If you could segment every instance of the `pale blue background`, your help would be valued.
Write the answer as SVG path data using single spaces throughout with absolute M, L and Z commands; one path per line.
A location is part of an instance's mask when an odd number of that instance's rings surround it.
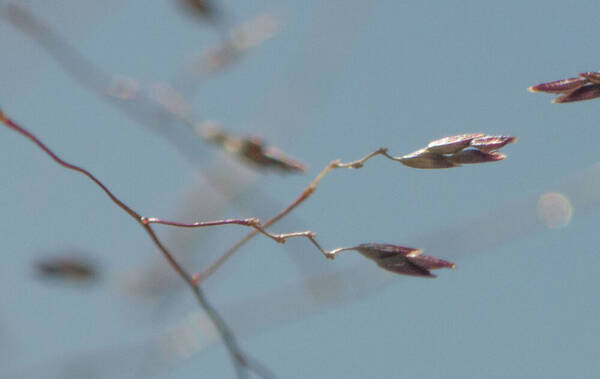
M 218 120 L 234 132 L 258 134 L 310 166 L 306 176 L 264 175 L 237 200 L 241 208 L 224 208 L 218 216 L 269 217 L 279 208 L 259 199 L 253 190 L 276 200 L 280 207 L 289 202 L 332 159 L 354 160 L 383 145 L 399 156 L 417 149 L 433 139 L 470 131 L 517 135 L 519 142 L 506 148 L 506 162 L 442 171 L 418 171 L 378 158 L 358 172 L 334 172 L 324 180 L 315 195 L 295 212 L 295 219 L 275 226 L 275 232 L 312 229 L 326 248 L 369 242 L 388 242 L 424 248 L 430 254 L 457 262 L 457 270 L 440 271 L 437 280 L 392 276 L 353 254 L 327 262 L 305 241 L 289 241 L 290 249 L 257 237 L 206 283 L 206 292 L 239 334 L 243 347 L 283 378 L 356 378 L 379 377 L 460 378 L 595 378 L 600 368 L 598 316 L 600 312 L 598 180 L 576 181 L 598 162 L 600 100 L 554 106 L 549 95 L 527 93 L 527 86 L 599 68 L 598 1 L 411 1 L 226 1 L 222 1 L 237 20 L 247 20 L 266 10 L 281 17 L 282 30 L 224 74 L 204 81 L 191 101 L 193 117 Z M 217 344 L 164 366 L 146 344 L 198 309 L 188 291 L 179 289 L 156 301 L 123 291 L 123 280 L 153 260 L 162 264 L 149 238 L 84 177 L 60 168 L 27 141 L 6 129 L 0 129 L 2 180 L 0 191 L 2 262 L 0 266 L 0 377 L 55 377 L 132 378 L 231 377 L 234 373 L 224 348 Z M 183 195 L 197 183 L 195 169 L 230 159 L 191 137 L 180 142 L 194 145 L 193 164 L 171 144 L 79 87 L 43 50 L 4 21 L 0 25 L 0 104 L 6 113 L 30 129 L 64 157 L 91 170 L 131 206 L 145 215 L 176 219 Z M 146 83 L 170 80 L 180 68 L 217 40 L 210 27 L 186 16 L 169 1 L 29 1 L 23 2 L 107 72 L 136 77 Z M 31 262 L 69 249 L 82 250 L 102 265 L 103 282 L 82 288 L 36 280 Z M 310 306 L 313 300 L 294 291 L 267 307 L 254 298 L 267 296 L 312 274 L 331 274 L 357 266 L 361 275 L 343 275 L 338 292 L 362 294 L 351 301 L 325 301 L 329 306 Z M 200 258 L 187 267 L 196 272 L 246 231 L 230 226 L 225 230 L 184 231 L 189 251 Z M 575 206 L 572 222 L 564 229 L 547 230 L 535 215 L 538 195 L 557 190 L 564 192 Z M 191 202 L 202 210 L 202 193 Z M 218 217 L 198 213 L 187 220 Z M 232 169 L 233 175 L 254 175 L 248 171 Z M 161 227 L 163 237 L 172 231 Z

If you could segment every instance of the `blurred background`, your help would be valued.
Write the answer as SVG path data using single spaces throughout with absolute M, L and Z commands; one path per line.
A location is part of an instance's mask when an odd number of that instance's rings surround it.
M 354 0 L 318 2 L 214 0 L 214 12 L 196 12 L 181 1 L 18 1 L 20 9 L 51 29 L 39 28 L 10 12 L 9 1 L 0 2 L 0 106 L 9 116 L 29 129 L 63 157 L 92 171 L 126 203 L 143 215 L 187 222 L 232 217 L 269 218 L 292 201 L 326 164 L 334 159 L 355 160 L 384 145 L 395 155 L 407 154 L 440 137 L 469 132 L 516 135 L 520 141 L 503 149 L 506 161 L 445 170 L 415 170 L 384 159 L 373 159 L 359 171 L 339 170 L 327 175 L 312 198 L 270 230 L 278 233 L 312 229 L 325 249 L 376 241 L 423 248 L 425 253 L 455 262 L 458 269 L 438 271 L 436 280 L 396 276 L 351 252 L 329 262 L 305 240 L 291 240 L 283 246 L 259 235 L 204 282 L 207 295 L 233 328 L 245 350 L 283 378 L 419 377 L 424 378 L 594 378 L 599 370 L 598 326 L 600 166 L 598 160 L 600 100 L 569 104 L 551 104 L 552 95 L 527 93 L 527 86 L 599 69 L 597 1 L 564 2 L 394 1 L 367 2 Z M 0 189 L 2 260 L 0 267 L 0 376 L 8 378 L 129 378 L 234 377 L 228 354 L 191 295 L 142 230 L 85 177 L 59 167 L 26 139 L 5 128 L 0 129 L 3 179 Z M 255 169 L 199 137 L 183 120 L 219 122 L 232 136 L 258 136 L 308 166 L 303 175 Z M 190 272 L 200 272 L 249 230 L 234 226 L 196 230 L 177 230 L 164 226 L 155 229 Z M 84 261 L 94 272 L 54 275 L 47 265 L 62 259 Z

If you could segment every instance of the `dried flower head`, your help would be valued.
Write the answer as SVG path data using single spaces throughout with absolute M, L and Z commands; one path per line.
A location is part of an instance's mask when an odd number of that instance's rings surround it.
M 448 159 L 446 155 L 432 152 L 427 150 L 427 148 L 423 148 L 412 153 L 401 157 L 397 158 L 400 162 L 409 167 L 423 169 L 435 169 L 448 168 L 457 166 L 457 164 L 453 163 Z
M 433 153 L 444 154 L 450 154 L 455 153 L 469 146 L 474 138 L 484 137 L 484 135 L 480 133 L 471 133 L 454 136 L 446 137 L 430 142 L 427 147 L 426 150 Z
M 459 152 L 446 158 L 456 166 L 459 166 L 463 164 L 473 164 L 491 162 L 502 160 L 507 157 L 503 154 L 495 151 L 487 152 L 479 150 L 471 149 L 467 149 Z
M 399 274 L 424 277 L 436 277 L 429 270 L 444 268 L 456 268 L 454 263 L 430 256 L 422 255 L 420 249 L 410 248 L 396 245 L 372 243 L 366 243 L 345 250 L 355 250 L 364 256 L 376 262 L 378 266 L 386 270 Z
M 516 137 L 504 136 L 479 136 L 471 140 L 469 146 L 475 149 L 485 152 L 490 152 L 495 151 L 499 149 L 512 142 L 516 141 Z
M 304 165 L 298 161 L 288 156 L 277 148 L 270 146 L 267 147 L 263 140 L 254 136 L 239 138 L 241 137 L 230 136 L 219 123 L 209 121 L 205 121 L 195 125 L 194 129 L 196 133 L 206 140 L 219 146 L 231 154 L 256 168 L 273 170 L 285 173 L 303 172 L 306 170 Z
M 214 3 L 210 0 L 181 0 L 181 2 L 184 7 L 202 17 L 209 19 L 215 16 L 216 10 Z
M 600 97 L 600 84 L 589 84 L 557 98 L 553 100 L 553 103 L 563 103 L 580 101 L 589 100 Z
M 531 92 L 539 92 L 554 93 L 559 94 L 572 91 L 580 88 L 588 82 L 584 77 L 577 77 L 573 78 L 570 78 L 544 83 L 527 88 Z
M 590 82 L 593 83 L 600 84 L 600 72 L 585 72 L 579 74 L 580 76 L 586 79 Z
M 498 161 L 504 159 L 506 156 L 495 151 L 516 140 L 516 137 L 486 135 L 479 133 L 471 133 L 447 137 L 430 142 L 427 147 L 423 148 L 405 156 L 393 158 L 410 167 L 424 169 L 437 169 L 455 167 L 465 164 L 471 164 Z
M 305 168 L 302 164 L 285 155 L 283 152 L 273 147 L 266 147 L 263 141 L 256 137 L 249 137 L 241 140 L 241 144 L 237 153 L 248 161 L 262 168 L 274 168 L 283 172 L 304 172 Z
M 34 263 L 35 268 L 39 276 L 46 278 L 57 279 L 65 281 L 80 282 L 91 281 L 97 277 L 97 269 L 88 261 L 80 258 L 72 257 L 58 257 L 54 258 L 50 258 L 40 261 Z
M 552 93 L 562 95 L 552 101 L 554 103 L 564 103 L 588 100 L 600 97 L 600 72 L 583 72 L 577 77 L 548 82 L 529 87 L 528 90 L 532 92 L 541 92 Z

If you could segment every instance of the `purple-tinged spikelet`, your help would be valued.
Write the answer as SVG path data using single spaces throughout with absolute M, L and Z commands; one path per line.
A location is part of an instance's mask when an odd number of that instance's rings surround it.
M 553 81 L 539 84 L 528 88 L 529 92 L 537 92 L 556 93 L 558 94 L 566 92 L 576 90 L 584 85 L 589 81 L 583 77 L 575 77 L 561 80 Z
M 560 96 L 552 101 L 555 103 L 565 103 L 581 101 L 594 99 L 600 97 L 600 72 L 582 72 L 578 77 L 549 82 L 530 87 L 528 88 L 532 92 L 545 92 L 559 94 Z
M 459 152 L 453 155 L 448 158 L 451 162 L 458 166 L 464 164 L 472 164 L 492 162 L 499 161 L 505 159 L 507 155 L 497 152 L 488 152 L 472 149 L 468 149 Z
M 430 142 L 427 147 L 404 156 L 393 158 L 407 166 L 422 169 L 437 169 L 457 167 L 463 164 L 470 164 L 492 162 L 502 160 L 506 158 L 506 156 L 496 151 L 508 144 L 516 141 L 516 137 L 508 136 L 501 136 L 485 135 L 481 133 L 471 133 L 447 137 Z
M 388 271 L 399 274 L 413 276 L 434 278 L 435 276 L 426 268 L 413 262 L 412 260 L 405 257 L 399 256 L 394 257 L 379 261 L 377 263 L 378 266 Z
M 279 150 L 273 147 L 265 148 L 263 141 L 255 137 L 249 137 L 241 141 L 239 152 L 238 150 L 239 155 L 248 161 L 262 168 L 274 168 L 282 172 L 305 172 L 305 167 L 301 163 L 289 157 Z
M 420 254 L 421 250 L 419 249 L 390 244 L 369 243 L 365 243 L 355 247 L 354 249 L 360 252 L 364 256 L 371 259 L 376 260 L 388 258 L 398 256 L 398 255 L 403 256 L 416 255 Z
M 436 277 L 428 270 L 444 268 L 456 268 L 455 264 L 438 258 L 424 255 L 421 254 L 421 250 L 412 248 L 389 244 L 368 243 L 359 245 L 348 250 L 355 250 L 365 257 L 375 261 L 378 266 L 388 271 L 404 275 L 424 277 Z
M 474 138 L 480 138 L 484 136 L 482 133 L 471 133 L 454 136 L 446 137 L 430 142 L 427 147 L 427 151 L 434 153 L 443 154 L 450 154 L 455 153 L 469 146 Z
M 454 263 L 441 259 L 434 257 L 423 255 L 417 255 L 410 258 L 413 262 L 417 264 L 430 270 L 434 269 L 447 268 L 456 268 L 456 265 Z
M 97 277 L 97 269 L 89 261 L 73 257 L 58 257 L 54 258 L 48 258 L 35 263 L 35 267 L 38 275 L 45 278 L 58 279 L 67 281 L 78 282 L 91 281 Z
M 594 99 L 600 97 L 600 84 L 591 84 L 580 88 L 574 91 L 563 96 L 561 96 L 553 100 L 553 103 L 564 103 L 581 101 Z
M 586 72 L 584 73 L 580 73 L 579 75 L 584 78 L 588 80 L 589 82 L 597 84 L 600 84 L 600 72 Z
M 421 169 L 434 169 L 449 168 L 457 166 L 448 160 L 446 156 L 442 154 L 436 153 L 431 152 L 424 148 L 407 155 L 403 156 L 398 159 L 401 163 L 409 167 Z
M 505 136 L 484 136 L 475 138 L 470 142 L 469 146 L 484 152 L 489 152 L 493 151 L 498 150 L 508 144 L 516 141 L 517 137 Z

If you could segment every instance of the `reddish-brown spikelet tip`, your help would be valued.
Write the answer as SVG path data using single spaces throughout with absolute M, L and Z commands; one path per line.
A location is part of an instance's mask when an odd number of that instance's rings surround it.
M 515 141 L 515 137 L 509 136 L 484 136 L 482 137 L 473 139 L 470 143 L 470 146 L 474 148 L 482 151 L 487 152 L 495 151 L 500 149 L 506 145 Z
M 494 151 L 487 154 L 489 155 L 491 161 L 498 161 L 503 160 L 507 157 L 505 154 Z
M 0 112 L 0 122 L 7 124 L 8 123 L 8 119 L 5 115 L 1 109 Z
M 446 260 L 431 256 L 423 255 L 416 255 L 418 256 L 408 257 L 410 261 L 420 266 L 429 270 L 432 270 L 446 268 L 455 268 L 455 264 L 452 262 Z
M 535 93 L 540 92 L 558 92 L 560 91 L 556 91 L 553 87 L 553 84 L 557 83 L 559 81 L 554 81 L 556 82 L 551 82 L 543 83 L 536 85 L 528 87 L 528 91 Z
M 587 78 L 579 76 L 580 77 L 569 78 L 543 83 L 530 87 L 529 88 L 530 91 L 535 92 L 558 93 L 556 94 L 563 93 L 573 91 L 585 85 L 589 81 Z
M 560 96 L 556 98 L 551 101 L 554 104 L 560 104 L 573 102 L 580 101 L 582 100 L 574 100 L 570 95 L 566 95 L 564 96 Z

